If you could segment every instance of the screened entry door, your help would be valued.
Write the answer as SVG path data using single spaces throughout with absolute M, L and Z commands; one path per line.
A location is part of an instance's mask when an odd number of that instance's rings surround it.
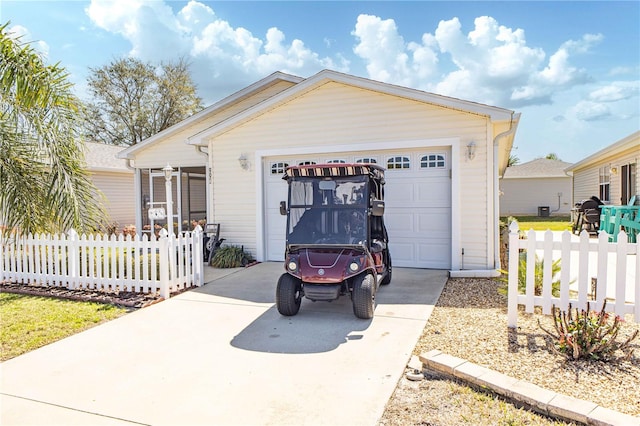
M 178 178 L 179 174 L 176 170 L 171 176 L 172 205 L 171 212 L 167 207 L 165 177 L 163 172 L 151 172 L 149 182 L 149 191 L 150 197 L 147 208 L 164 208 L 166 215 L 166 219 L 155 219 L 149 216 L 150 232 L 155 229 L 156 225 L 163 227 L 170 221 L 173 223 L 173 233 L 177 234 L 179 230 L 178 226 L 181 222 L 181 200 L 180 187 L 178 184 Z

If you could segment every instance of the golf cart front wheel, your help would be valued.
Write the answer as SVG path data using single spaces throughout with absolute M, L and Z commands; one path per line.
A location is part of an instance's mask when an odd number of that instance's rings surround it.
M 372 274 L 367 273 L 358 276 L 354 278 L 352 300 L 354 313 L 356 317 L 364 319 L 370 319 L 374 317 L 375 301 L 375 280 Z
M 302 296 L 302 284 L 300 280 L 286 273 L 279 278 L 276 291 L 276 304 L 279 314 L 286 316 L 293 316 L 297 314 L 300 308 Z

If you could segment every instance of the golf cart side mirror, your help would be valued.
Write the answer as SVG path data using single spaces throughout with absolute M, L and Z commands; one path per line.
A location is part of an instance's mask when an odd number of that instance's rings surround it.
M 371 214 L 374 216 L 383 216 L 385 208 L 385 205 L 384 201 L 380 200 L 374 200 L 372 201 Z
M 287 212 L 286 201 L 281 201 L 280 204 L 280 214 L 286 216 L 287 214 Z

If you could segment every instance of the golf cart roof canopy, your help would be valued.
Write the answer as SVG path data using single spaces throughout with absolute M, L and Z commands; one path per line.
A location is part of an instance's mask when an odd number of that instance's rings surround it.
M 343 177 L 350 176 L 367 175 L 375 179 L 384 180 L 384 169 L 376 164 L 362 163 L 353 164 L 347 163 L 331 164 L 318 164 L 306 165 L 288 166 L 284 174 L 283 179 L 287 180 L 293 177 Z

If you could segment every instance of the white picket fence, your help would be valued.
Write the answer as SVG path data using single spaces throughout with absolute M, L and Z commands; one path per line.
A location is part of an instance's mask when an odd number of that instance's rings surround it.
M 0 236 L 0 280 L 40 286 L 54 286 L 72 289 L 86 289 L 104 291 L 126 291 L 146 293 L 158 293 L 166 299 L 174 292 L 193 286 L 201 286 L 203 279 L 203 260 L 202 229 L 199 225 L 193 232 L 188 232 L 175 236 L 161 231 L 160 237 L 137 236 L 78 235 L 73 229 L 67 234 L 52 235 L 40 234 L 23 236 L 9 235 Z
M 551 314 L 553 304 L 562 310 L 567 310 L 570 302 L 573 308 L 585 309 L 588 301 L 592 310 L 600 310 L 606 299 L 606 310 L 620 316 L 632 313 L 635 323 L 640 321 L 640 243 L 629 243 L 627 236 L 623 231 L 618 234 L 617 243 L 609 242 L 609 235 L 604 232 L 599 233 L 598 238 L 590 238 L 588 231 L 582 231 L 578 240 L 568 231 L 562 232 L 560 240 L 554 240 L 554 232 L 546 231 L 543 239 L 537 239 L 536 231 L 530 230 L 526 235 L 526 239 L 520 239 L 518 225 L 515 221 L 510 224 L 508 255 L 508 327 L 517 327 L 518 304 L 524 305 L 526 313 L 533 313 L 535 305 L 542 307 L 543 314 Z M 518 294 L 518 274 L 521 250 L 526 259 L 526 294 Z M 536 253 L 543 262 L 542 295 L 534 295 Z M 552 262 L 560 258 L 560 288 L 559 297 L 552 296 Z

